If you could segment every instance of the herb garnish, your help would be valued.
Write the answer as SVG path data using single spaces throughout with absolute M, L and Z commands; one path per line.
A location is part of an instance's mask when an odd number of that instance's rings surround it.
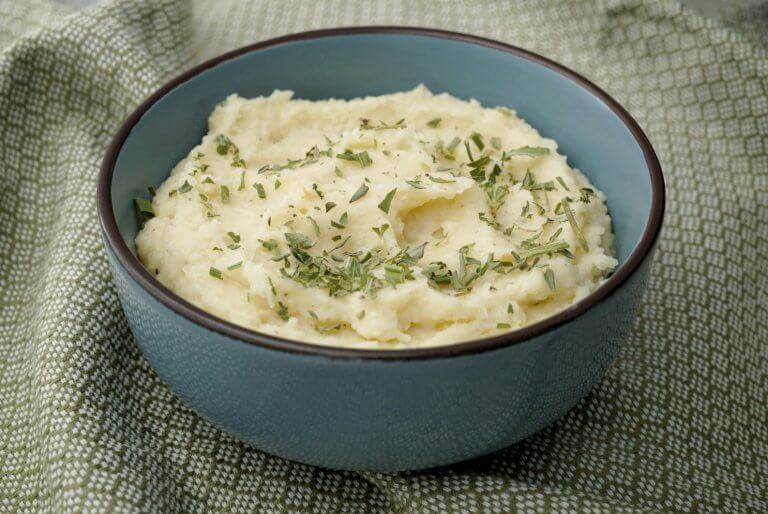
M 405 119 L 401 119 L 394 123 L 388 124 L 380 120 L 377 126 L 370 125 L 370 120 L 361 117 L 361 121 L 360 130 L 378 130 L 397 129 L 406 128 Z
M 288 321 L 290 317 L 290 315 L 286 306 L 281 302 L 277 302 L 278 308 L 276 312 L 280 318 L 284 321 Z
M 442 118 L 438 117 L 427 122 L 427 126 L 431 128 L 437 128 L 439 125 L 441 121 L 441 119 Z
M 544 278 L 546 283 L 548 287 L 551 291 L 555 291 L 556 286 L 555 284 L 555 280 L 554 273 L 551 268 L 547 268 L 545 272 L 544 273 Z
M 226 135 L 222 134 L 218 134 L 215 138 L 216 148 L 217 153 L 221 155 L 227 155 L 232 147 L 234 147 L 234 143 Z
M 209 275 L 217 279 L 222 280 L 223 280 L 222 271 L 214 267 L 210 267 L 209 270 Z
M 311 223 L 316 236 L 320 237 L 320 228 L 317 222 L 311 216 L 307 216 Z
M 477 133 L 478 132 L 473 132 L 470 136 L 470 137 L 480 151 L 482 152 L 485 147 L 481 134 Z
M 435 177 L 431 175 L 427 175 L 427 178 L 431 181 L 437 183 L 445 184 L 450 183 L 455 183 L 456 181 L 454 180 L 444 179 L 440 177 Z
M 259 240 L 264 248 L 265 248 L 270 251 L 273 251 L 277 249 L 279 244 L 278 243 L 275 239 L 269 239 L 265 240 Z
M 391 203 L 398 189 L 396 188 L 387 193 L 387 194 L 380 204 L 378 204 L 378 208 L 384 212 L 388 214 L 390 207 Z
M 560 202 L 560 206 L 561 206 L 572 229 L 584 251 L 588 251 L 588 244 L 576 220 L 573 212 L 566 198 Z
M 266 199 L 267 197 L 266 192 L 264 186 L 260 183 L 254 183 L 253 186 L 256 189 L 258 197 L 262 199 Z
M 186 179 L 183 184 L 178 188 L 178 192 L 182 194 L 186 193 L 192 190 L 194 188 L 193 187 Z
M 522 147 L 504 152 L 504 155 L 508 157 L 511 156 L 521 156 L 536 157 L 550 154 L 550 149 L 545 147 L 538 147 L 524 146 Z
M 136 198 L 134 201 L 137 209 L 143 223 L 155 216 L 154 211 L 152 207 L 151 201 L 143 198 Z
M 307 236 L 303 234 L 294 232 L 286 232 L 284 236 L 289 246 L 289 247 L 298 249 L 303 250 L 309 249 L 313 247 L 315 243 Z
M 382 237 L 383 235 L 389 227 L 389 225 L 388 224 L 384 224 L 379 227 L 372 227 L 372 229 L 378 236 Z
M 352 196 L 349 201 L 349 203 L 353 203 L 361 198 L 368 192 L 369 188 L 364 182 Z
M 334 227 L 339 229 L 343 229 L 345 228 L 348 221 L 348 213 L 344 212 L 341 216 L 338 222 L 331 220 L 330 224 Z
M 366 167 L 373 163 L 367 151 L 363 151 L 355 153 L 348 149 L 344 152 L 336 155 L 337 158 L 349 161 L 356 162 L 362 167 Z
M 457 146 L 460 144 L 461 140 L 458 136 L 455 136 L 446 148 L 446 149 L 449 153 L 453 153 Z

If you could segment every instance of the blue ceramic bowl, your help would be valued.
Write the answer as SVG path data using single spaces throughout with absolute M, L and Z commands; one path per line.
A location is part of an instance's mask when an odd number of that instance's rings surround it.
M 616 102 L 584 78 L 543 57 L 494 41 L 443 31 L 408 28 L 365 27 L 303 33 L 255 44 L 206 62 L 163 86 L 132 114 L 115 137 L 106 156 L 98 183 L 98 212 L 118 293 L 134 337 L 153 368 L 188 405 L 232 435 L 272 454 L 311 464 L 355 470 L 395 471 L 445 465 L 492 452 L 525 438 L 563 415 L 599 381 L 624 342 L 643 291 L 664 208 L 663 176 L 652 148 L 634 120 Z M 321 347 L 251 331 L 201 311 L 162 286 L 138 263 L 133 242 L 139 228 L 132 201 L 144 195 L 148 185 L 158 186 L 207 130 L 207 117 L 217 103 L 233 92 L 248 97 L 270 94 L 276 88 L 295 90 L 297 96 L 306 99 L 343 98 L 385 94 L 412 88 L 422 82 L 434 92 L 447 92 L 464 99 L 477 98 L 484 106 L 509 106 L 547 137 L 554 138 L 573 166 L 583 169 L 594 184 L 606 194 L 616 236 L 618 271 L 590 296 L 557 315 L 508 334 L 444 347 L 386 352 Z

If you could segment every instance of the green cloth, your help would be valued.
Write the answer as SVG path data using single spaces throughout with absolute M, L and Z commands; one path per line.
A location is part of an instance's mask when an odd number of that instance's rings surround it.
M 141 511 L 145 512 L 274 511 L 412 512 L 433 511 L 672 512 L 768 512 L 768 63 L 768 6 L 752 3 L 748 12 L 710 19 L 676 3 L 623 0 L 590 1 L 554 0 L 509 2 L 288 0 L 240 1 L 115 1 L 81 11 L 39 1 L 0 0 L 0 371 L 0 512 Z M 646 130 L 661 159 L 668 185 L 668 210 L 652 277 L 630 339 L 603 381 L 567 415 L 529 439 L 490 456 L 444 469 L 400 474 L 340 473 L 284 461 L 235 441 L 185 407 L 154 374 L 134 343 L 115 295 L 99 233 L 94 201 L 95 178 L 106 144 L 125 116 L 164 81 L 203 59 L 237 46 L 304 29 L 359 24 L 403 24 L 453 29 L 498 39 L 541 53 L 585 74 L 624 104 Z

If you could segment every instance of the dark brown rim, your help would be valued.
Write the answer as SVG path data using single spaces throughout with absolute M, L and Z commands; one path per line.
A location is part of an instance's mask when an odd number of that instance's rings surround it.
M 275 38 L 234 50 L 202 63 L 170 81 L 145 100 L 125 121 L 109 145 L 98 177 L 97 188 L 97 208 L 101 226 L 109 246 L 119 262 L 136 282 L 160 302 L 185 318 L 208 329 L 238 340 L 272 350 L 315 355 L 338 359 L 393 360 L 414 360 L 450 357 L 478 353 L 524 342 L 571 321 L 615 292 L 637 269 L 649 254 L 659 233 L 665 206 L 665 185 L 659 161 L 647 138 L 637 123 L 624 108 L 604 91 L 580 75 L 547 58 L 517 47 L 482 37 L 437 29 L 396 26 L 365 26 L 309 31 Z M 652 189 L 651 211 L 641 240 L 624 264 L 601 286 L 578 303 L 550 317 L 520 329 L 496 336 L 449 345 L 416 349 L 394 350 L 357 349 L 329 347 L 282 338 L 257 332 L 221 319 L 200 309 L 178 296 L 152 277 L 130 251 L 119 233 L 111 203 L 111 179 L 117 157 L 132 128 L 151 106 L 170 91 L 200 73 L 223 62 L 247 53 L 287 42 L 355 34 L 405 34 L 456 40 L 500 50 L 532 61 L 565 76 L 597 97 L 621 119 L 642 149 L 650 174 Z

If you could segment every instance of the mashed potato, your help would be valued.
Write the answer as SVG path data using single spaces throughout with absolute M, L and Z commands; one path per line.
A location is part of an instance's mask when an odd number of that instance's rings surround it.
M 233 95 L 217 107 L 209 119 L 209 133 L 173 170 L 144 211 L 149 218 L 136 239 L 139 259 L 163 284 L 193 304 L 221 318 L 268 334 L 326 345 L 386 349 L 441 345 L 489 336 L 525 326 L 560 311 L 593 291 L 617 263 L 612 254 L 612 232 L 604 198 L 578 170 L 570 168 L 553 140 L 546 139 L 507 108 L 490 109 L 444 94 L 434 95 L 422 85 L 412 91 L 352 100 L 305 101 L 292 99 L 292 91 L 276 91 L 269 97 L 246 99 Z

